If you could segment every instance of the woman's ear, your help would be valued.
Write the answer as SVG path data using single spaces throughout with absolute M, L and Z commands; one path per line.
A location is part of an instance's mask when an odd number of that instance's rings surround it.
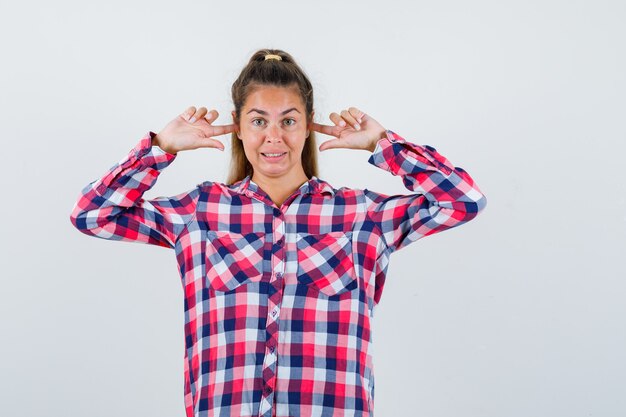
M 312 129 L 312 125 L 314 121 L 314 117 L 315 111 L 312 111 L 311 114 L 310 119 L 307 124 L 307 133 L 306 137 L 308 138 Z
M 241 139 L 240 134 L 239 123 L 236 116 L 236 112 L 234 109 L 231 113 L 232 119 L 233 119 L 233 123 L 235 126 L 235 132 L 238 138 Z

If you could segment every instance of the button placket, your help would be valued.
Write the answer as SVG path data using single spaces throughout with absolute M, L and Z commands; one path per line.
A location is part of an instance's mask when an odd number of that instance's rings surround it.
M 263 372 L 263 397 L 267 405 L 272 403 L 276 375 L 277 357 L 278 329 L 279 329 L 277 321 L 281 304 L 286 252 L 286 242 L 284 218 L 282 212 L 278 209 L 274 207 L 272 221 L 272 234 L 274 243 L 272 246 L 271 257 L 272 275 L 269 282 L 270 290 L 267 303 L 266 340 L 266 348 Z M 263 411 L 268 412 L 267 408 L 262 407 L 261 414 Z
M 271 400 L 273 403 L 271 392 L 270 394 L 266 394 L 264 389 L 263 391 L 263 396 L 261 402 L 261 404 L 259 410 L 259 417 L 269 417 L 273 415 L 272 411 L 272 405 Z
M 279 309 L 279 305 L 277 305 L 271 310 L 270 311 L 268 317 L 269 320 L 274 320 L 278 317 Z
M 272 250 L 272 255 L 273 275 L 271 280 L 281 280 L 283 277 L 286 248 L 285 225 L 282 215 L 279 209 L 274 209 L 275 216 L 273 219 L 273 226 L 272 231 L 274 239 L 274 244 Z

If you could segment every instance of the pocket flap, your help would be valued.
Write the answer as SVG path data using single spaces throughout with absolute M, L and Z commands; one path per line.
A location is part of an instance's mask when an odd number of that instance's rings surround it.
M 352 253 L 352 232 L 339 232 L 319 234 L 298 233 L 296 242 L 298 259 L 297 278 L 301 283 L 314 286 L 323 293 L 329 296 L 340 294 L 346 291 L 356 288 L 356 277 Z
M 209 286 L 217 291 L 230 291 L 247 282 L 256 282 L 261 281 L 263 274 L 263 269 L 265 234 L 261 232 L 254 232 L 242 234 L 224 231 L 207 230 L 206 255 L 206 276 Z

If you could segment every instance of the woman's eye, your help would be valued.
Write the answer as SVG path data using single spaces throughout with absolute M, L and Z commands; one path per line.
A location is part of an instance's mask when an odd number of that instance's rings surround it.
M 253 119 L 252 121 L 253 125 L 258 126 L 260 126 L 265 122 L 264 119 Z M 296 120 L 294 119 L 285 119 L 286 125 L 289 126 L 293 126 L 296 122 Z M 255 123 L 257 122 L 264 122 L 262 123 Z M 287 122 L 291 122 L 292 123 L 287 123 Z

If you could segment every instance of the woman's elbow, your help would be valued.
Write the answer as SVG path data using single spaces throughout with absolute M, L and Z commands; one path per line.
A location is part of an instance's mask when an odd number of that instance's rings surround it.
M 476 205 L 476 210 L 477 214 L 483 211 L 487 205 L 487 199 L 485 195 L 483 193 L 480 198 L 477 200 Z
M 485 195 L 481 193 L 480 197 L 471 202 L 465 202 L 465 217 L 464 222 L 470 221 L 480 214 L 485 208 L 487 204 L 487 199 Z
M 96 222 L 92 221 L 93 224 L 89 225 L 89 211 L 81 210 L 76 204 L 71 212 L 69 216 L 71 224 L 78 230 L 83 233 L 89 235 L 95 235 L 93 230 L 96 226 Z

